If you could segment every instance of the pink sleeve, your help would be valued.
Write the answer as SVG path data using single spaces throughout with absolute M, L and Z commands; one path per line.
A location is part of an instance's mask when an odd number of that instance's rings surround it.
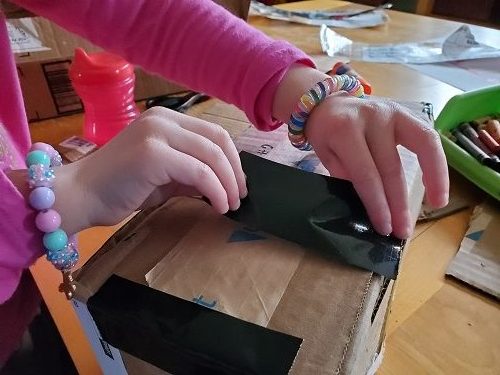
M 271 130 L 280 125 L 271 116 L 272 103 L 277 86 L 291 64 L 298 62 L 313 66 L 313 62 L 306 54 L 286 42 L 273 40 L 209 0 L 77 0 L 15 0 L 22 6 L 57 23 L 63 27 L 84 37 L 96 44 L 125 58 L 129 61 L 197 91 L 201 91 L 235 105 L 244 110 L 251 122 L 262 130 Z
M 3 250 L 0 259 L 0 305 L 9 299 L 16 289 L 23 270 L 29 267 L 38 257 L 42 255 L 42 240 L 41 233 L 35 229 L 34 223 L 35 217 L 35 212 L 28 207 L 25 199 L 4 173 L 0 170 L 0 194 L 2 198 L 2 204 L 0 204 L 0 234 L 0 249 Z

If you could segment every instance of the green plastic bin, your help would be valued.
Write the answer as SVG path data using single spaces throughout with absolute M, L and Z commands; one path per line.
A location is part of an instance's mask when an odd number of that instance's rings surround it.
M 443 135 L 443 132 L 450 131 L 461 123 L 471 121 L 484 116 L 500 114 L 500 85 L 498 85 L 457 95 L 450 99 L 438 117 L 435 122 L 435 127 L 440 134 L 444 149 L 447 156 L 448 164 L 458 171 L 472 182 L 495 198 L 500 201 L 500 173 L 480 164 L 474 157 Z

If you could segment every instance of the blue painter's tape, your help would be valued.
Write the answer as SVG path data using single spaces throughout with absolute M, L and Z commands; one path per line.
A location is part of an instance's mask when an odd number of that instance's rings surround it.
M 236 229 L 231 235 L 228 241 L 229 243 L 236 242 L 245 242 L 261 240 L 265 240 L 267 238 L 266 237 L 260 234 L 246 230 L 242 229 Z
M 482 231 L 478 231 L 471 233 L 465 236 L 468 238 L 474 241 L 478 241 L 481 237 L 484 231 L 483 229 Z

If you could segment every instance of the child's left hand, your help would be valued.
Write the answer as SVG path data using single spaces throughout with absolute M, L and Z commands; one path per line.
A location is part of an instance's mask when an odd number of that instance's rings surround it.
M 373 99 L 369 98 L 361 99 L 349 96 L 345 92 L 331 95 L 313 109 L 305 127 L 305 133 L 320 159 L 332 176 L 351 180 L 364 205 L 376 231 L 385 235 L 391 233 L 403 239 L 411 236 L 412 228 L 405 178 L 396 146 L 401 144 L 415 153 L 422 169 L 427 200 L 430 205 L 438 208 L 447 205 L 449 184 L 447 164 L 438 133 L 423 120 L 392 100 Z M 277 89 L 273 105 L 273 116 L 286 123 L 289 119 L 291 110 L 295 107 L 302 94 L 327 77 L 323 72 L 296 63 L 286 74 Z
M 377 99 L 357 99 L 344 93 L 331 95 L 313 111 L 308 121 L 306 135 L 321 160 L 332 176 L 347 179 L 351 181 L 364 204 L 372 223 L 379 233 L 385 234 L 394 233 L 397 237 L 406 238 L 411 235 L 412 229 L 405 178 L 400 158 L 396 146 L 401 144 L 415 153 L 422 169 L 427 202 L 434 207 L 441 207 L 447 204 L 449 183 L 447 164 L 438 133 L 423 120 L 407 109 L 393 101 Z

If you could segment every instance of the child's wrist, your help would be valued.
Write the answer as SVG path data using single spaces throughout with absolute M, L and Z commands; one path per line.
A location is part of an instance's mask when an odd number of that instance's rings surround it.
M 323 73 L 318 70 L 302 64 L 297 63 L 292 65 L 281 81 L 276 91 L 273 104 L 273 117 L 282 122 L 287 123 L 297 103 L 303 94 L 317 83 L 329 77 L 327 74 Z
M 69 234 L 75 234 L 83 230 L 92 226 L 89 217 L 89 208 L 93 205 L 85 201 L 84 192 L 86 190 L 84 185 L 78 178 L 78 162 L 59 167 L 56 171 L 57 175 L 53 188 L 57 198 L 54 207 L 60 214 L 62 219 L 61 227 Z

